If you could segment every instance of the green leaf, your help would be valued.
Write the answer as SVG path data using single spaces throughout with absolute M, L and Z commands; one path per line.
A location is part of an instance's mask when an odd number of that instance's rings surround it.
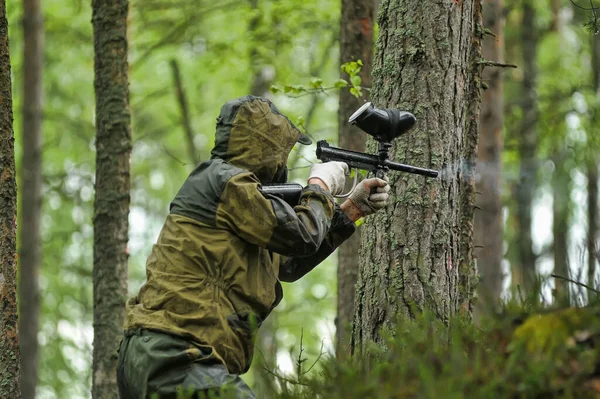
M 306 87 L 302 85 L 291 85 L 293 94 L 300 94 L 308 91 Z
M 351 77 L 351 82 L 353 86 L 360 86 L 362 81 L 361 77 L 359 75 L 355 75 Z
M 362 91 L 361 89 L 356 87 L 352 87 L 351 89 L 350 87 L 350 93 L 354 96 L 358 98 L 360 98 L 362 95 Z
M 334 82 L 334 87 L 337 88 L 341 88 L 346 87 L 350 84 L 345 80 L 343 79 L 339 79 Z
M 323 79 L 319 78 L 312 78 L 310 81 L 310 87 L 314 89 L 317 89 L 322 87 Z
M 356 75 L 360 72 L 362 64 L 362 60 L 361 62 L 360 60 L 356 62 L 354 61 L 348 62 L 342 65 L 341 67 L 342 71 L 346 73 L 351 77 L 352 77 Z
M 341 65 L 341 70 L 345 73 L 350 75 L 352 70 L 351 63 L 352 62 L 348 62 Z

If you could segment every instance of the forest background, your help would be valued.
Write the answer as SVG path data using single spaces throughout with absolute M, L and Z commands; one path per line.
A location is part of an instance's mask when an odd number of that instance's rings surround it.
M 129 294 L 135 294 L 144 281 L 144 262 L 166 215 L 170 201 L 196 162 L 209 158 L 214 134 L 214 122 L 221 105 L 229 99 L 251 93 L 269 96 L 279 108 L 316 138 L 338 144 L 338 94 L 344 87 L 307 94 L 297 85 L 335 87 L 340 77 L 350 80 L 340 69 L 339 38 L 341 12 L 340 1 L 239 1 L 136 0 L 130 3 L 129 31 L 130 95 L 133 146 L 129 253 Z M 596 286 L 596 276 L 588 243 L 591 207 L 598 189 L 590 177 L 590 161 L 600 150 L 594 111 L 599 106 L 592 59 L 597 36 L 584 26 L 592 14 L 567 1 L 543 0 L 528 1 L 506 0 L 500 14 L 504 35 L 501 59 L 519 68 L 497 69 L 505 79 L 504 87 L 501 168 L 487 167 L 479 178 L 501 177 L 502 225 L 504 232 L 501 273 L 495 279 L 505 297 L 521 282 L 522 264 L 535 265 L 543 276 L 554 273 Z M 90 3 L 77 0 L 45 0 L 42 9 L 44 26 L 43 121 L 42 264 L 40 270 L 41 305 L 38 338 L 40 346 L 37 398 L 90 398 L 92 347 L 92 259 L 95 146 L 94 59 Z M 334 352 L 337 303 L 336 258 L 335 254 L 301 281 L 284 286 L 285 298 L 265 326 L 253 368 L 244 378 L 259 390 L 262 378 L 274 378 L 264 371 L 264 366 L 279 373 L 293 372 L 300 352 L 310 361 L 318 358 L 322 348 L 329 353 Z M 13 81 L 17 169 L 21 171 L 24 149 L 21 142 L 23 95 L 23 3 L 7 0 Z M 290 165 L 292 179 L 302 183 L 315 154 L 312 148 L 294 150 Z M 523 185 L 529 188 L 530 221 L 520 213 Z M 187 125 L 176 88 L 180 79 L 188 104 Z M 554 279 L 547 279 L 542 292 L 549 302 L 556 284 Z M 574 289 L 572 302 L 586 304 L 586 293 Z M 533 56 L 533 70 L 525 66 Z M 523 91 L 533 84 L 533 95 Z M 281 89 L 271 93 L 272 84 Z

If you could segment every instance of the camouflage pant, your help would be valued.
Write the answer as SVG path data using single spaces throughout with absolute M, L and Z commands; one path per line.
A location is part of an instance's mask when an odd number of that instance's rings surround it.
M 171 398 L 176 399 L 199 398 L 214 398 L 256 399 L 255 395 L 239 376 L 228 373 L 226 368 L 216 360 L 211 351 L 178 337 L 163 333 L 141 329 L 126 332 L 120 345 L 117 372 L 120 399 Z

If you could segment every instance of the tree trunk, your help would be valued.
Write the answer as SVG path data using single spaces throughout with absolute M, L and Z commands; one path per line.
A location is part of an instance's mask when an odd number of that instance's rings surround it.
M 553 17 L 551 26 L 551 30 L 553 31 L 557 31 L 559 30 L 560 22 L 560 14 L 561 0 L 551 0 L 551 8 Z
M 252 43 L 250 53 L 250 67 L 252 78 L 250 92 L 252 95 L 259 96 L 264 96 L 268 94 L 274 75 L 272 76 L 263 64 L 257 46 Z M 259 30 L 262 13 L 260 12 L 259 7 L 258 0 L 249 0 L 250 8 L 256 13 L 249 22 L 248 27 L 248 31 L 251 35 L 252 40 L 256 43 L 262 42 Z
M 38 348 L 37 335 L 39 327 L 40 297 L 38 280 L 41 263 L 41 239 L 40 224 L 42 200 L 41 195 L 42 182 L 41 153 L 42 96 L 43 34 L 42 14 L 39 0 L 24 0 L 23 22 L 24 44 L 24 60 L 23 65 L 24 73 L 23 130 L 22 143 L 23 147 L 21 181 L 22 186 L 21 205 L 22 218 L 20 228 L 19 297 L 20 317 L 19 336 L 22 359 L 21 382 L 23 399 L 35 399 L 37 380 Z
M 538 117 L 536 97 L 537 67 L 536 68 L 537 38 L 535 26 L 535 9 L 530 0 L 525 0 L 523 5 L 522 36 L 523 69 L 522 96 L 522 106 L 523 116 L 520 134 L 518 134 L 520 158 L 520 178 L 517 187 L 517 204 L 519 259 L 518 264 L 513 266 L 513 285 L 522 287 L 522 292 L 529 292 L 533 287 L 536 276 L 536 256 L 533 251 L 532 232 L 532 205 L 536 184 L 536 155 L 537 137 L 536 126 Z
M 571 278 L 569 273 L 568 246 L 569 216 L 571 185 L 570 170 L 567 170 L 566 153 L 565 149 L 555 149 L 555 156 L 553 157 L 555 168 L 553 174 L 552 184 L 553 198 L 553 222 L 552 226 L 553 232 L 554 273 L 560 276 Z M 565 279 L 555 278 L 555 294 L 557 298 L 565 299 L 569 299 L 569 284 Z
M 499 68 L 487 68 L 482 75 L 488 87 L 483 93 L 480 122 L 481 126 L 478 153 L 477 176 L 477 190 L 479 194 L 476 200 L 478 208 L 475 214 L 475 241 L 478 248 L 475 252 L 480 279 L 478 290 L 478 300 L 475 313 L 481 315 L 497 307 L 500 301 L 504 276 L 502 270 L 504 228 L 503 227 L 501 192 L 502 179 L 503 121 L 503 70 Z M 503 0 L 490 0 L 483 3 L 483 11 L 484 27 L 492 31 L 497 37 L 486 36 L 483 41 L 483 57 L 487 60 L 503 62 L 504 48 L 504 19 Z
M 587 173 L 588 181 L 587 185 L 588 195 L 587 199 L 588 205 L 588 224 L 587 241 L 588 263 L 588 285 L 594 289 L 597 287 L 597 265 L 600 258 L 600 252 L 598 248 L 598 189 L 598 181 L 599 177 L 598 168 L 598 160 L 591 160 L 588 165 Z M 588 293 L 588 298 L 591 298 L 592 293 Z
M 588 263 L 588 285 L 594 289 L 596 286 L 597 263 L 600 259 L 600 252 L 598 246 L 598 212 L 599 214 L 598 183 L 599 176 L 598 167 L 599 157 L 596 152 L 591 152 L 591 158 L 588 162 L 587 174 L 588 178 L 588 195 L 587 200 L 588 204 L 588 224 L 587 241 Z M 593 86 L 595 95 L 600 97 L 600 37 L 597 35 L 591 35 L 592 47 L 592 58 Z M 593 115 L 590 134 L 596 136 L 600 133 L 598 129 L 600 125 L 600 107 L 596 106 L 593 111 Z M 592 293 L 590 291 L 587 298 L 591 298 Z
M 127 49 L 127 24 L 128 0 L 92 0 L 95 62 L 96 130 L 96 170 L 94 212 L 94 266 L 93 270 L 94 312 L 93 380 L 92 393 L 94 398 L 118 398 L 116 379 L 117 348 L 122 335 L 127 289 L 127 254 L 130 177 L 130 159 L 131 145 Z
M 363 64 L 360 75 L 363 87 L 370 87 L 372 83 L 371 77 L 374 45 L 373 32 L 374 15 L 376 11 L 374 0 L 342 0 L 342 10 L 340 28 L 340 65 L 350 61 L 361 60 Z M 336 352 L 339 358 L 350 353 L 349 348 L 352 318 L 354 314 L 354 299 L 356 283 L 358 275 L 358 266 L 360 239 L 360 228 L 338 249 L 338 289 L 336 331 Z M 361 152 L 365 152 L 366 136 L 362 130 L 348 123 L 348 118 L 363 104 L 366 99 L 354 97 L 348 90 L 341 89 L 339 96 L 338 125 L 339 145 L 343 148 Z
M 415 113 L 418 121 L 414 131 L 396 140 L 391 153 L 398 162 L 443 169 L 439 180 L 406 174 L 390 173 L 393 201 L 385 211 L 368 219 L 363 227 L 356 305 L 351 347 L 353 353 L 360 352 L 371 340 L 381 344 L 385 332 L 394 333 L 396 318 L 411 317 L 414 311 L 429 310 L 445 321 L 458 311 L 470 316 L 476 271 L 473 255 L 474 170 L 477 152 L 480 97 L 481 23 L 481 4 L 479 0 L 452 2 L 437 2 L 383 0 L 379 16 L 380 33 L 374 64 L 372 100 L 379 106 L 401 108 Z
M 17 206 L 16 208 L 17 194 L 15 171 L 14 142 L 12 104 L 11 69 L 9 50 L 8 28 L 5 0 L 0 0 L 0 333 L 0 398 L 17 398 L 21 397 L 19 380 L 20 366 L 20 357 L 18 339 L 18 318 L 16 294 L 16 261 L 17 257 L 16 240 Z
M 276 369 L 277 365 L 277 354 L 278 348 L 276 335 L 277 331 L 278 317 L 278 312 L 276 308 L 264 322 L 258 332 L 256 340 L 256 347 L 255 352 L 257 355 L 253 363 L 252 373 L 254 382 L 253 388 L 258 397 L 269 399 L 273 397 L 277 391 L 276 384 L 273 375 L 269 373 Z M 249 5 L 254 14 L 248 24 L 248 31 L 251 36 L 252 43 L 249 54 L 251 77 L 251 81 L 250 94 L 256 96 L 265 96 L 269 91 L 270 86 L 272 82 L 265 69 L 262 58 L 258 50 L 258 43 L 261 43 L 260 28 L 262 14 L 259 9 L 259 4 L 258 0 L 249 0 Z
M 571 203 L 570 199 L 572 187 L 568 160 L 568 154 L 563 145 L 563 140 L 558 140 L 557 145 L 551 150 L 553 151 L 552 158 L 555 165 L 552 178 L 553 208 L 553 219 L 552 223 L 553 235 L 553 244 L 554 274 L 568 278 L 578 279 L 578 276 L 570 276 L 569 263 L 569 237 L 568 237 L 570 222 L 569 218 Z M 554 278 L 555 286 L 554 297 L 562 303 L 568 303 L 570 296 L 570 285 L 565 279 Z M 560 21 L 559 14 L 560 6 L 556 0 L 552 0 L 551 6 L 553 14 L 552 31 L 558 35 L 560 32 Z M 556 100 L 555 109 L 560 109 L 560 103 Z M 559 131 L 556 133 L 562 133 L 557 137 L 565 137 L 564 132 Z M 556 98 L 560 98 L 560 92 L 557 92 Z M 562 124 L 557 125 L 562 129 Z M 563 119 L 567 117 L 564 114 Z
M 191 124 L 191 120 L 188 105 L 187 98 L 181 76 L 179 66 L 177 60 L 172 59 L 170 63 L 172 71 L 174 87 L 175 87 L 176 97 L 181 113 L 181 122 L 187 144 L 189 159 L 194 165 L 194 167 L 200 163 L 200 158 L 196 150 L 194 142 L 194 135 Z

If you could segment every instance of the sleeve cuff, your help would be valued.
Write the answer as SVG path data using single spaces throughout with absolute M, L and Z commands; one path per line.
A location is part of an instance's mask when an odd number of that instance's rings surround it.
M 354 222 L 341 210 L 340 205 L 336 203 L 335 206 L 335 211 L 333 216 L 330 230 L 336 237 L 336 241 L 341 240 L 340 244 L 351 236 L 356 230 L 356 226 Z
M 322 203 L 326 213 L 327 217 L 331 220 L 334 215 L 336 204 L 334 199 L 332 195 L 327 191 L 321 188 L 319 185 L 309 184 L 303 190 L 301 195 L 300 204 L 303 205 L 309 205 L 312 199 L 316 199 Z

